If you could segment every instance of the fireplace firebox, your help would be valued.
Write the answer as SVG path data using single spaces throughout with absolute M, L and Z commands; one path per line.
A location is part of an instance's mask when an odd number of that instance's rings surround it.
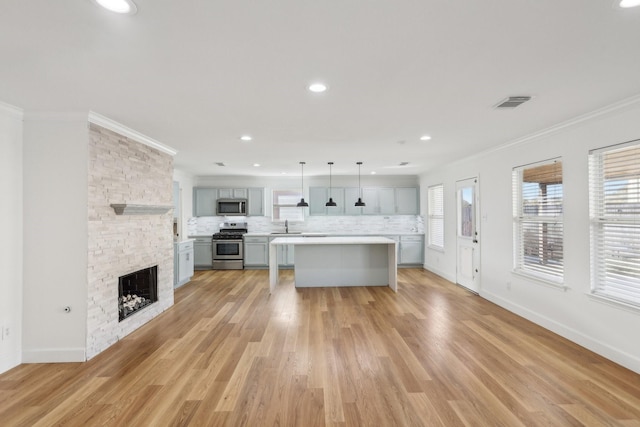
M 119 294 L 118 301 L 119 321 L 122 321 L 147 306 L 157 301 L 157 271 L 158 265 L 144 269 L 119 277 Z

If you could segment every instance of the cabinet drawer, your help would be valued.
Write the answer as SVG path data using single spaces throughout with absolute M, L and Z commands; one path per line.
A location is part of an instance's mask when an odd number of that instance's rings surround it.
M 401 236 L 400 238 L 402 242 L 410 242 L 415 241 L 413 242 L 418 242 L 423 240 L 423 236 L 417 235 L 418 236 L 409 235 L 407 236 Z
M 268 243 L 268 238 L 266 237 L 249 237 L 245 236 L 243 240 L 247 243 Z
M 188 242 L 182 242 L 178 244 L 178 249 L 180 252 L 188 250 L 193 250 L 194 246 L 194 242 L 190 241 Z

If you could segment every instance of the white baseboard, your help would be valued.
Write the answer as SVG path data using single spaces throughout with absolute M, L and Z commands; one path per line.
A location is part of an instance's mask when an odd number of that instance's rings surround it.
M 538 313 L 534 312 L 523 306 L 516 304 L 492 293 L 481 290 L 479 295 L 484 298 L 528 320 L 561 336 L 586 348 L 606 358 L 635 372 L 640 373 L 640 358 L 613 347 L 605 343 Z
M 21 364 L 19 357 L 8 357 L 6 358 L 0 358 L 0 374 L 1 374 Z
M 77 362 L 82 362 L 86 361 L 85 348 L 67 348 L 65 349 L 47 349 L 23 350 L 23 363 L 54 363 Z
M 454 277 L 456 276 L 452 277 L 447 273 L 432 266 L 426 265 L 425 263 L 424 268 L 424 269 L 429 271 L 453 283 L 456 283 L 456 278 Z

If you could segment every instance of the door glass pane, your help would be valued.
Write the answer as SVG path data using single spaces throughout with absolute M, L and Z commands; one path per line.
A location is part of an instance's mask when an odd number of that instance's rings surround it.
M 473 205 L 474 201 L 473 187 L 465 187 L 460 189 L 459 194 L 460 199 L 459 202 L 459 207 L 460 211 L 459 218 L 460 222 L 459 227 L 459 235 L 465 237 L 473 237 L 474 209 Z

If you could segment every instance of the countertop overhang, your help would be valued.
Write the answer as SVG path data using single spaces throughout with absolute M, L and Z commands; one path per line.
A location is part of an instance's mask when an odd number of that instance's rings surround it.
M 379 236 L 344 236 L 308 237 L 303 236 L 299 237 L 277 237 L 270 242 L 271 245 L 325 245 L 372 244 L 396 244 L 396 241 L 387 237 Z

